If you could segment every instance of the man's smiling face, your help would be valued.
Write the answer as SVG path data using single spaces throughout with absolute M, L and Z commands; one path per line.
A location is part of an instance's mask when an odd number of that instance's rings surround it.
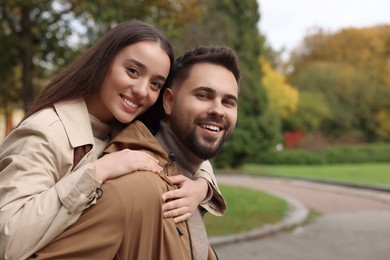
M 176 87 L 174 83 L 171 89 L 167 89 L 164 95 L 164 107 L 167 118 L 167 123 L 182 142 L 199 157 L 203 159 L 209 159 L 216 155 L 221 149 L 223 144 L 231 134 L 235 127 L 237 119 L 238 84 L 232 72 L 222 66 L 205 62 L 192 65 L 188 77 Z

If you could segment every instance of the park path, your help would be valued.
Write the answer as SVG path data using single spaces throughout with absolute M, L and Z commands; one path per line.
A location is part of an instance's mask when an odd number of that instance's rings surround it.
M 257 239 L 246 241 L 224 244 L 214 246 L 220 260 L 247 260 L 251 259 L 270 260 L 364 260 L 390 260 L 390 193 L 302 181 L 273 178 L 269 178 L 240 175 L 217 175 L 218 184 L 227 184 L 245 187 L 263 191 L 273 194 L 298 200 L 308 207 L 322 214 L 311 223 L 296 228 L 292 231 L 285 231 Z

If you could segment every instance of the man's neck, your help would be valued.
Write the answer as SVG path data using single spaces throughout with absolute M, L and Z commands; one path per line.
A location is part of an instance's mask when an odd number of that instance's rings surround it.
M 160 122 L 160 128 L 158 132 L 155 136 L 163 148 L 168 154 L 173 153 L 176 157 L 174 162 L 176 166 L 180 170 L 184 172 L 187 177 L 192 178 L 192 175 L 198 170 L 200 166 L 204 161 L 204 160 L 198 157 L 182 143 L 167 124 L 163 121 Z

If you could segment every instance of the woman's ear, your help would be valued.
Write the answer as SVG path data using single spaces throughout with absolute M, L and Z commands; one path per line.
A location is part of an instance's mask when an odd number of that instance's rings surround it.
M 172 114 L 173 108 L 173 102 L 174 98 L 173 96 L 173 92 L 172 88 L 168 88 L 164 91 L 163 98 L 163 106 L 165 114 L 169 116 L 170 115 Z

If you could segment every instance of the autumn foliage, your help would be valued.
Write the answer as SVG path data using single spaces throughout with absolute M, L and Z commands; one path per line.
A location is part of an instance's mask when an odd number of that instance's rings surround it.
M 321 103 L 312 102 L 312 111 L 321 106 L 328 110 L 321 119 L 317 129 L 325 135 L 335 139 L 347 136 L 353 136 L 361 138 L 367 141 L 390 141 L 390 126 L 389 122 L 390 114 L 390 25 L 383 25 L 369 28 L 349 28 L 333 33 L 319 29 L 305 37 L 300 47 L 293 51 L 289 64 L 289 68 L 293 68 L 287 82 L 297 88 L 301 93 L 305 92 L 323 99 Z M 301 102 L 310 102 L 301 98 L 297 108 L 304 106 Z

